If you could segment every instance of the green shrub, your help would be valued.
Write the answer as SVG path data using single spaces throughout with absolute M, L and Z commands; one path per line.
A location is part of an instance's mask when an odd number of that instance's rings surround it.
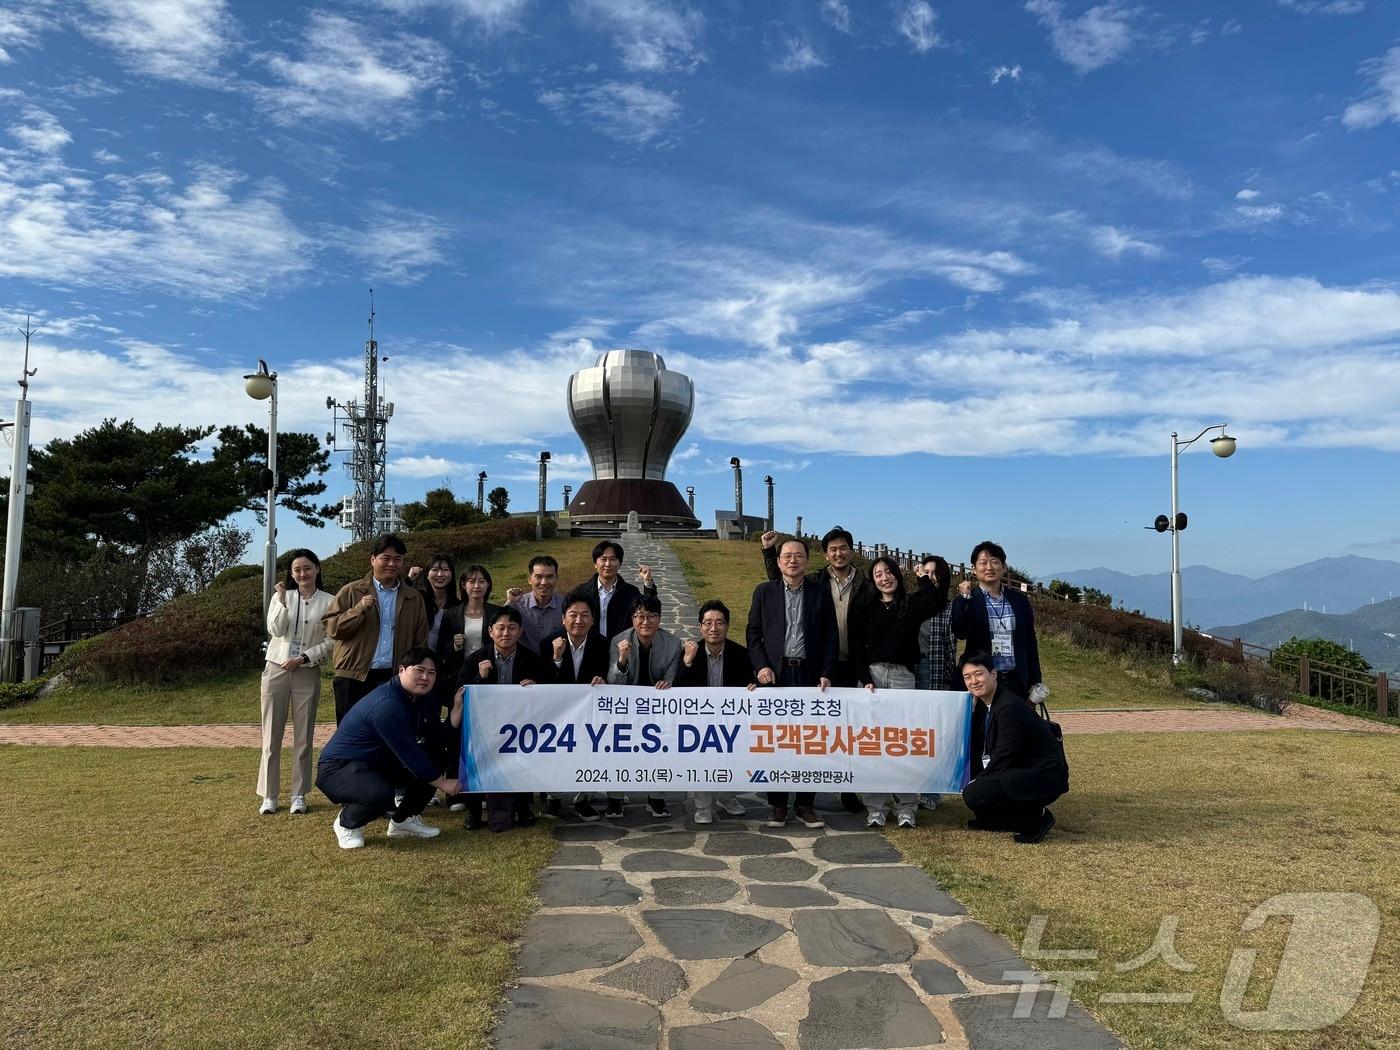
M 1178 677 L 1178 684 L 1200 685 L 1214 693 L 1219 701 L 1248 706 L 1278 714 L 1283 712 L 1294 690 L 1290 680 L 1263 662 L 1251 660 L 1231 662 L 1212 659 Z
M 54 667 L 85 680 L 124 683 L 146 683 L 181 679 L 260 666 L 266 637 L 261 614 L 261 569 L 253 577 L 238 579 L 202 593 L 184 595 L 167 602 L 150 615 L 71 647 Z M 534 521 L 506 519 L 475 525 L 404 535 L 410 564 L 424 562 L 433 552 L 446 552 L 460 564 L 479 559 L 501 546 L 534 538 Z M 352 580 L 364 577 L 369 571 L 369 542 L 362 542 L 322 561 L 323 586 L 333 593 Z
M 20 683 L 0 683 L 0 709 L 16 706 L 36 699 L 40 691 L 49 679 L 46 675 L 29 681 Z
M 223 570 L 215 576 L 210 585 L 212 587 L 216 587 L 239 580 L 256 577 L 261 578 L 263 570 L 262 565 L 235 565 Z
M 1078 604 L 1031 593 L 1031 598 L 1038 630 L 1058 630 L 1080 647 L 1109 652 L 1154 657 L 1170 657 L 1172 653 L 1172 624 L 1135 614 L 1089 604 Z M 1244 659 L 1229 646 L 1191 631 L 1184 631 L 1183 646 L 1189 659 L 1198 662 L 1209 660 L 1239 663 Z

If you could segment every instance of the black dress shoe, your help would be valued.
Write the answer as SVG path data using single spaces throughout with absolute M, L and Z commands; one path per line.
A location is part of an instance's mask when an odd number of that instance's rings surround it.
M 562 806 L 561 799 L 557 797 L 551 797 L 546 800 L 544 806 L 544 814 L 549 817 L 556 818 L 560 817 Z
M 1019 833 L 1013 836 L 1015 842 L 1025 844 L 1033 844 L 1042 842 L 1046 836 L 1056 823 L 1053 813 L 1047 809 L 1044 813 L 1038 826 L 1032 831 Z

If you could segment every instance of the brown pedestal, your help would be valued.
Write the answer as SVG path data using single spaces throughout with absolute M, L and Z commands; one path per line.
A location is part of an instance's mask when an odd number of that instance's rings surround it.
M 585 482 L 568 506 L 570 523 L 581 525 L 608 525 L 625 526 L 630 511 L 637 511 L 640 526 L 644 531 L 649 525 L 669 528 L 699 528 L 700 523 L 676 487 L 669 481 L 649 479 L 623 479 L 595 480 Z

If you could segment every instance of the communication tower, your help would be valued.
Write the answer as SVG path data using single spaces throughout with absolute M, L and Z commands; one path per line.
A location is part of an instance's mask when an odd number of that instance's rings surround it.
M 353 542 L 371 539 L 381 532 L 402 528 L 397 505 L 386 495 L 387 427 L 394 410 L 394 403 L 385 401 L 380 391 L 378 368 L 380 359 L 374 332 L 375 314 L 373 293 L 370 289 L 369 335 L 364 348 L 364 398 L 340 402 L 329 396 L 325 406 L 333 412 L 333 428 L 326 438 L 333 451 L 348 453 L 345 470 L 354 483 L 354 493 L 342 501 L 340 524 L 351 532 Z

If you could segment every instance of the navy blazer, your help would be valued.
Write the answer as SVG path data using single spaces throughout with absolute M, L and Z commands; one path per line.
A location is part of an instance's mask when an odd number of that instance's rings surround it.
M 594 630 L 590 630 L 585 643 L 583 656 L 576 676 L 574 672 L 572 656 L 566 644 L 565 655 L 561 667 L 554 666 L 553 645 L 555 638 L 567 637 L 563 631 L 552 633 L 542 642 L 539 655 L 553 673 L 552 681 L 557 684 L 590 684 L 595 677 L 607 679 L 609 664 L 609 642 Z
M 648 583 L 643 591 L 619 576 L 608 606 L 608 613 L 606 626 L 601 622 L 598 588 L 598 576 L 596 572 L 590 579 L 580 584 L 569 592 L 568 598 L 581 597 L 588 603 L 594 619 L 595 627 L 610 640 L 631 626 L 631 613 L 633 602 L 644 593 L 655 595 L 657 590 L 654 582 Z
M 820 678 L 832 679 L 839 653 L 839 642 L 834 606 L 828 586 L 806 577 L 802 584 L 804 644 L 807 656 L 803 671 L 805 680 L 801 685 L 816 686 Z M 780 579 L 759 584 L 754 590 L 746 631 L 746 641 L 755 673 L 769 667 L 781 681 L 786 627 L 785 581 Z
M 463 662 L 458 685 L 496 684 L 495 649 L 493 644 L 489 644 L 468 655 Z M 515 684 L 528 680 L 541 684 L 552 684 L 555 680 L 554 669 L 551 661 L 547 663 L 521 643 L 515 650 L 513 669 Z M 492 660 L 492 667 L 486 676 L 481 676 L 479 665 L 482 660 Z
M 1039 716 L 1029 702 L 1009 689 L 1000 685 L 991 705 L 983 749 L 989 756 L 989 761 L 977 778 L 993 778 L 1002 782 L 1008 796 L 1016 800 L 1053 800 L 1068 791 L 1068 770 L 1061 743 L 1056 738 L 1049 722 Z
M 732 640 L 726 638 L 723 651 L 722 685 L 731 688 L 745 687 L 755 680 L 754 670 L 747 648 Z M 708 657 L 706 648 L 702 641 L 694 661 L 690 667 L 686 667 L 683 661 L 675 684 L 690 687 L 708 687 Z
M 1012 634 L 1016 663 L 1014 669 L 999 673 L 1008 687 L 1024 696 L 1028 694 L 1030 687 L 1043 681 L 1034 626 L 1033 612 L 1028 598 L 1019 590 L 1004 586 L 1003 592 L 1015 615 L 1015 625 Z M 992 644 L 984 592 L 975 585 L 970 596 L 959 595 L 953 599 L 950 615 L 950 625 L 955 637 L 966 641 L 962 656 L 978 653 L 991 654 Z

